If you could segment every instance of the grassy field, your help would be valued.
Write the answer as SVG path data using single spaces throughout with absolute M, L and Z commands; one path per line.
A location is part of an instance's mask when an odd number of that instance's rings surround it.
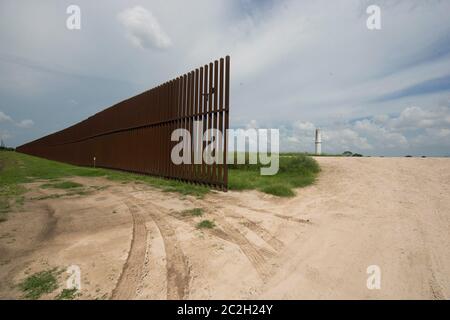
M 190 195 L 201 197 L 209 192 L 209 188 L 201 186 L 187 184 L 176 181 L 153 177 L 99 168 L 93 168 L 79 167 L 43 159 L 9 151 L 0 151 L 0 222 L 6 220 L 7 213 L 15 207 L 22 205 L 24 200 L 23 193 L 26 191 L 22 184 L 32 182 L 38 180 L 50 180 L 41 187 L 45 188 L 68 189 L 77 189 L 78 185 L 69 181 L 59 181 L 59 179 L 78 176 L 87 177 L 104 177 L 111 180 L 125 182 L 138 182 L 145 183 L 160 188 L 165 191 L 170 192 L 177 192 L 186 195 Z
M 241 165 L 229 165 L 229 188 L 232 190 L 243 190 L 256 189 L 260 191 L 274 195 L 287 197 L 296 195 L 293 189 L 306 186 L 312 184 L 320 170 L 318 163 L 312 158 L 303 154 L 289 154 L 288 156 L 280 155 L 279 171 L 276 175 L 270 176 L 264 176 L 260 175 L 261 164 L 251 165 L 247 164 Z
M 210 191 L 207 187 L 183 183 L 178 181 L 99 168 L 93 168 L 79 167 L 43 159 L 9 151 L 0 151 L 0 222 L 6 220 L 7 213 L 14 207 L 20 207 L 24 201 L 23 195 L 26 190 L 22 184 L 40 180 L 48 180 L 41 187 L 45 188 L 64 189 L 77 191 L 81 185 L 70 181 L 61 181 L 60 179 L 77 176 L 88 177 L 104 177 L 111 180 L 125 182 L 142 182 L 160 188 L 164 191 L 171 192 L 177 192 L 184 195 L 190 195 L 201 197 Z M 229 190 L 244 190 L 255 189 L 278 196 L 291 196 L 295 194 L 294 188 L 306 186 L 314 182 L 316 176 L 320 169 L 316 161 L 310 157 L 302 154 L 291 154 L 287 156 L 280 156 L 280 169 L 277 175 L 271 176 L 260 176 L 260 164 L 252 165 L 229 165 Z

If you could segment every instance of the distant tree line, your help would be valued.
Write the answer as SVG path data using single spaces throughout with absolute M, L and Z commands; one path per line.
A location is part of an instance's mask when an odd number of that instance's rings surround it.
M 1 141 L 0 139 L 0 151 L 15 151 L 15 149 L 10 147 L 7 147 L 2 139 Z
M 342 156 L 353 157 L 363 157 L 363 155 L 358 153 L 353 153 L 350 151 L 346 151 L 342 153 Z

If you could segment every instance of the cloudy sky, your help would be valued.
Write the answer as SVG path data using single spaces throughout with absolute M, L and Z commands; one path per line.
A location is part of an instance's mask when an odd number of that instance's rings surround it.
M 148 89 L 219 57 L 231 54 L 231 126 L 235 128 L 280 128 L 280 146 L 283 151 L 312 151 L 314 129 L 319 126 L 323 131 L 323 151 L 331 153 L 349 150 L 369 155 L 450 155 L 450 1 L 378 0 L 305 1 L 207 0 L 178 1 L 170 0 L 127 1 L 109 0 L 34 1 L 0 0 L 0 136 L 8 145 L 16 146 L 75 123 L 117 102 Z M 66 29 L 67 7 L 76 3 L 81 9 L 81 30 Z M 376 3 L 381 9 L 381 30 L 368 30 L 366 7 Z

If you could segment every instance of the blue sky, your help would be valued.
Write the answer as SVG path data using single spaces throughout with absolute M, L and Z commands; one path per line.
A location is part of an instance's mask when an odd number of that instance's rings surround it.
M 323 131 L 323 150 L 329 153 L 350 150 L 370 155 L 450 155 L 450 5 L 450 1 L 363 1 L 351 0 L 329 1 L 257 1 L 253 0 L 225 1 L 196 0 L 190 1 L 47 1 L 43 2 L 1 0 L 0 6 L 0 136 L 9 145 L 16 146 L 73 124 L 117 102 L 157 85 L 216 58 L 230 54 L 232 61 L 231 106 L 231 125 L 235 128 L 280 128 L 280 148 L 284 151 L 312 151 L 314 129 L 319 126 Z M 382 30 L 368 30 L 366 26 L 366 7 L 376 3 L 381 9 Z M 81 7 L 81 30 L 67 30 L 66 25 L 66 9 L 72 3 Z

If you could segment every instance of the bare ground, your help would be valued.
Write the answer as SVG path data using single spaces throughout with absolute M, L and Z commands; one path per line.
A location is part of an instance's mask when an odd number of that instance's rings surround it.
M 245 192 L 212 193 L 201 199 L 162 192 L 142 184 L 123 184 L 96 178 L 77 178 L 73 180 L 89 186 L 109 186 L 86 196 L 74 196 L 42 200 L 29 200 L 39 195 L 50 194 L 52 190 L 40 189 L 38 183 L 28 185 L 27 201 L 22 211 L 10 214 L 9 220 L 0 224 L 0 298 L 19 298 L 23 295 L 15 286 L 29 274 L 53 267 L 65 268 L 71 265 L 78 265 L 82 273 L 81 299 L 251 299 L 269 298 L 284 299 L 449 299 L 450 292 L 450 159 L 426 158 L 317 158 L 322 168 L 318 182 L 313 186 L 297 190 L 295 198 L 283 199 L 253 191 Z M 381 270 L 381 290 L 368 290 L 366 268 L 377 264 Z M 180 211 L 197 207 L 205 209 L 204 217 L 185 217 Z M 216 228 L 198 230 L 195 225 L 204 219 L 214 220 Z M 61 287 L 65 286 L 63 277 L 60 281 Z

